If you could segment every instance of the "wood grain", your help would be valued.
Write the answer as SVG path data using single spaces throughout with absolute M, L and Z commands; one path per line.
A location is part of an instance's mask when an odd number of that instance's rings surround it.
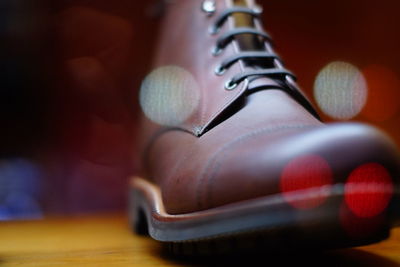
M 126 217 L 122 215 L 106 215 L 102 216 L 62 218 L 53 218 L 35 221 L 6 222 L 0 223 L 0 266 L 7 266 L 142 266 L 227 266 L 231 265 L 242 266 L 285 266 L 296 265 L 327 266 L 400 266 L 400 228 L 394 229 L 390 239 L 377 244 L 358 248 L 326 252 L 317 252 L 311 251 L 305 255 L 256 255 L 250 258 L 238 255 L 226 258 L 178 259 L 170 257 L 166 254 L 159 243 L 149 238 L 135 235 L 131 233 Z

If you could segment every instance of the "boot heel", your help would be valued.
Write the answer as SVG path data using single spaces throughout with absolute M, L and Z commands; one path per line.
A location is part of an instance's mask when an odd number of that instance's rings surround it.
M 129 221 L 131 228 L 132 226 L 132 231 L 140 235 L 148 235 L 148 225 L 146 215 L 144 209 L 141 207 L 140 202 L 141 202 L 137 192 L 134 192 L 134 190 L 132 190 L 129 200 Z

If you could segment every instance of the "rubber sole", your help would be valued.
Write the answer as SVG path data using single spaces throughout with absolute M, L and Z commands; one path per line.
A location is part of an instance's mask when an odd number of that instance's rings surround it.
M 337 185 L 314 192 L 309 191 L 292 195 L 292 200 L 299 200 L 319 198 L 323 193 L 326 200 L 320 207 L 313 209 L 296 209 L 288 205 L 288 197 L 280 194 L 231 204 L 207 210 L 177 215 L 168 214 L 165 209 L 159 188 L 155 185 L 140 177 L 134 177 L 131 181 L 130 204 L 130 222 L 134 230 L 139 234 L 148 234 L 153 238 L 164 243 L 171 253 L 179 255 L 208 255 L 223 254 L 235 252 L 252 252 L 262 250 L 274 251 L 308 249 L 312 248 L 327 249 L 357 246 L 378 242 L 388 237 L 390 228 L 383 216 L 379 217 L 373 225 L 368 225 L 375 220 L 352 221 L 353 226 L 357 229 L 366 229 L 352 234 L 345 230 L 340 222 L 340 208 L 343 203 L 343 185 Z

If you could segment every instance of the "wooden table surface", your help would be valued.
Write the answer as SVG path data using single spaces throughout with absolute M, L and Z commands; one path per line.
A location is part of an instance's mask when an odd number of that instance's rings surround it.
M 400 266 L 400 228 L 394 229 L 389 240 L 373 245 L 352 249 L 348 249 L 319 253 L 311 251 L 305 255 L 258 255 L 251 257 L 238 256 L 234 258 L 178 259 L 168 256 L 164 251 L 159 243 L 149 238 L 133 235 L 128 225 L 126 216 L 120 215 L 104 215 L 100 216 L 63 218 L 54 218 L 34 221 L 0 222 L 0 266 L 127 266 L 205 266 L 209 265 L 218 266 L 290 266 L 294 265 L 309 266 Z

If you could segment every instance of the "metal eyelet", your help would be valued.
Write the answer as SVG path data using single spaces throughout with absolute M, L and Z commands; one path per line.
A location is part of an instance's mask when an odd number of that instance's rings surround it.
M 216 4 L 214 0 L 204 0 L 202 4 L 202 10 L 207 13 L 207 15 L 211 16 L 214 12 L 215 14 L 216 8 Z
M 253 7 L 253 11 L 259 15 L 262 14 L 263 10 L 262 6 L 258 5 L 256 5 Z
M 212 51 L 212 55 L 217 56 L 220 54 L 221 54 L 222 50 L 222 49 L 217 46 L 213 47 Z
M 234 83 L 232 80 L 228 80 L 225 84 L 225 89 L 230 91 L 231 90 L 235 89 L 237 87 L 238 83 Z
M 214 25 L 213 25 L 209 27 L 209 33 L 212 35 L 214 35 L 218 33 L 219 31 L 218 27 L 217 27 Z
M 226 69 L 227 68 L 225 68 L 220 65 L 216 67 L 215 70 L 215 74 L 219 76 L 223 75 L 225 73 Z

